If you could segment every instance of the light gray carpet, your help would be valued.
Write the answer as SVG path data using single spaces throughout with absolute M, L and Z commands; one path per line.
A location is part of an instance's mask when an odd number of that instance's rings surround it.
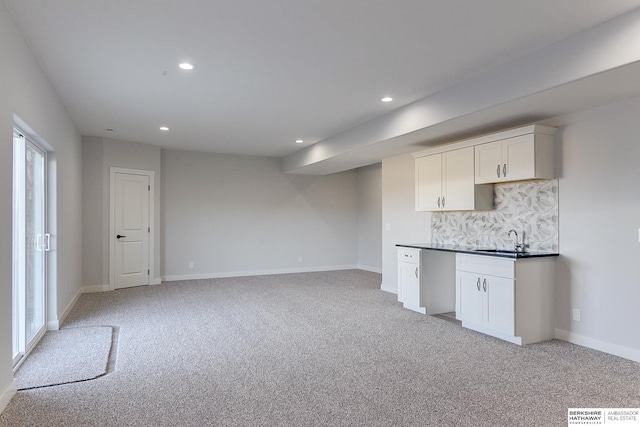
M 93 381 L 19 392 L 0 417 L 0 426 L 44 425 L 53 426 L 496 426 L 566 426 L 568 407 L 640 407 L 640 364 L 560 341 L 520 347 L 462 328 L 454 323 L 404 310 L 393 295 L 379 290 L 381 275 L 356 270 L 347 271 L 175 282 L 157 286 L 83 295 L 69 317 L 66 326 L 119 325 L 118 359 L 114 372 Z
M 79 327 L 47 332 L 16 373 L 15 378 L 19 390 L 57 385 L 80 381 L 84 381 L 96 378 L 106 373 L 109 355 L 112 343 L 113 327 Z

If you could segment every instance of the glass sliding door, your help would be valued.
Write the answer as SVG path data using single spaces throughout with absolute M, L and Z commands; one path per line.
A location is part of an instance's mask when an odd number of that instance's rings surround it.
M 13 228 L 14 258 L 13 284 L 14 294 L 13 304 L 14 366 L 29 351 L 45 331 L 46 283 L 46 254 L 49 249 L 50 239 L 46 231 L 46 152 L 24 137 L 17 129 L 14 133 L 14 224 Z
M 45 324 L 45 255 L 49 245 L 49 236 L 45 231 L 45 164 L 46 154 L 27 140 L 26 149 L 26 186 L 25 215 L 26 239 L 25 300 L 25 327 L 27 347 L 43 329 Z

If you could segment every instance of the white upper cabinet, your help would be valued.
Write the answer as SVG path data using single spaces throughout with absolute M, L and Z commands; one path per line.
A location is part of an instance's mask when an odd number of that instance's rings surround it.
M 493 183 L 534 179 L 554 179 L 554 140 L 555 128 L 538 125 L 530 125 L 431 148 L 411 155 L 415 158 L 415 189 L 416 211 L 493 210 Z
M 475 146 L 475 183 L 479 184 L 536 179 L 554 179 L 554 158 L 553 135 L 529 133 L 478 145 Z
M 493 192 L 491 186 L 477 186 L 474 182 L 474 154 L 473 147 L 464 148 L 416 158 L 416 211 L 441 211 L 464 210 L 491 210 L 493 206 Z
M 416 171 L 415 193 L 416 201 L 416 211 L 434 211 L 441 210 L 442 184 L 442 154 L 433 155 L 417 158 L 415 163 Z

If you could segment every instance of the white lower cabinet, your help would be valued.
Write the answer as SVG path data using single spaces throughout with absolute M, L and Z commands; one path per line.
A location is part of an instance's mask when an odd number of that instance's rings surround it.
M 456 318 L 462 322 L 462 326 L 518 344 L 527 344 L 552 339 L 555 334 L 554 273 L 555 257 L 515 259 L 476 255 L 456 254 Z
M 498 277 L 462 271 L 458 271 L 457 274 L 459 306 L 456 311 L 456 319 L 505 334 L 514 335 L 514 279 Z
M 399 247 L 398 252 L 398 301 L 402 302 L 405 308 L 424 314 L 432 315 L 453 312 L 455 308 L 455 289 L 453 285 L 455 269 L 455 254 L 450 252 L 426 251 L 417 248 Z
M 421 268 L 421 250 L 409 248 L 398 248 L 398 300 L 403 303 L 403 307 L 426 315 L 426 310 L 422 305 Z

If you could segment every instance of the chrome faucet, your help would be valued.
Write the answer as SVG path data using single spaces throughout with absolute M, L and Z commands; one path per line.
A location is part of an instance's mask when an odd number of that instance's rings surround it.
M 524 252 L 524 235 L 520 244 L 518 241 L 518 234 L 516 230 L 512 229 L 508 231 L 508 235 L 510 238 L 512 233 L 515 234 L 514 248 L 514 252 Z

